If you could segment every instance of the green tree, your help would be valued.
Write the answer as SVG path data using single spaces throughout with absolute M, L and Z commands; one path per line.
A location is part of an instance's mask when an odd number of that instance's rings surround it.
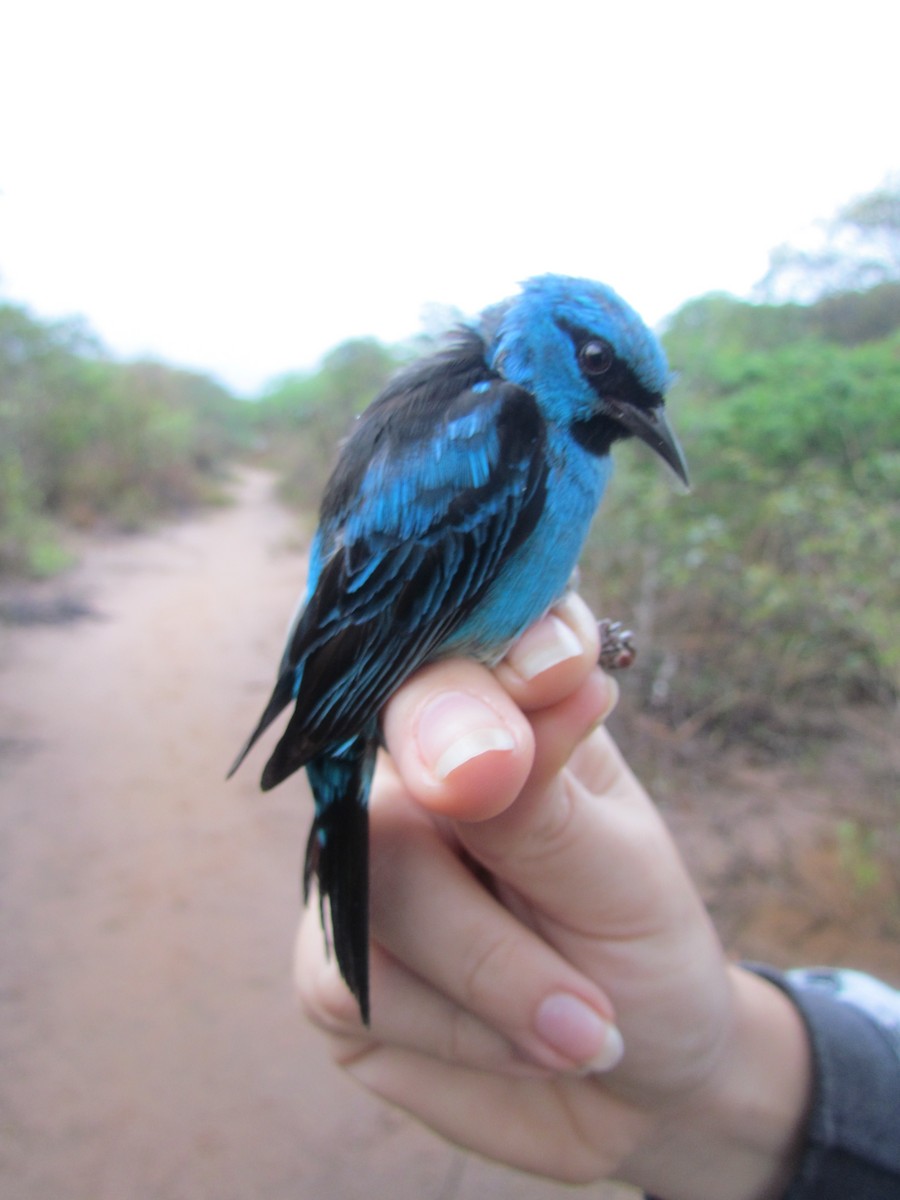
M 895 617 L 900 590 L 900 566 L 892 549 L 900 536 L 900 334 L 848 347 L 816 336 L 817 313 L 797 306 L 752 306 L 720 296 L 692 302 L 674 317 L 666 343 L 679 379 L 670 401 L 691 467 L 693 490 L 689 496 L 676 496 L 646 457 L 627 445 L 618 456 L 617 471 L 587 556 L 584 571 L 596 605 L 635 622 L 642 645 L 634 684 L 643 704 L 685 730 L 708 727 L 771 740 L 780 730 L 832 721 L 838 704 L 892 699 L 900 688 L 900 638 Z
M 283 493 L 290 501 L 310 507 L 315 505 L 334 462 L 338 444 L 349 431 L 353 420 L 379 392 L 401 361 L 401 355 L 373 338 L 348 340 L 327 353 L 317 371 L 291 374 L 278 379 L 266 390 L 255 408 L 256 428 L 279 463 L 283 478 Z
M 83 321 L 43 322 L 18 305 L 0 303 L 0 569 L 52 570 L 63 561 L 59 532 L 64 523 L 90 524 L 102 519 L 130 529 L 155 514 L 210 498 L 221 463 L 245 441 L 247 408 L 209 378 L 156 363 L 119 363 L 111 360 Z

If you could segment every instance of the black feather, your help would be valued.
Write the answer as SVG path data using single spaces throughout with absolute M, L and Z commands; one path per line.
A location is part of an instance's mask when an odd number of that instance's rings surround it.
M 227 773 L 226 779 L 230 779 L 237 770 L 257 740 L 291 701 L 293 684 L 293 673 L 284 672 L 279 675 L 274 689 L 264 711 L 252 733 L 244 745 Z
M 327 901 L 330 917 L 331 938 L 340 972 L 358 1002 L 363 1021 L 369 1023 L 368 918 L 368 812 L 362 798 L 367 794 L 376 752 L 375 739 L 360 737 L 333 752 L 310 762 L 307 768 L 311 784 L 319 803 L 307 843 L 303 877 L 304 901 L 308 900 L 313 879 L 317 879 L 322 926 L 326 929 L 325 906 Z
M 501 377 L 486 364 L 484 342 L 476 331 L 464 327 L 456 333 L 448 346 L 400 371 L 360 416 L 345 443 L 322 499 L 320 519 L 325 528 L 342 519 L 354 502 L 366 470 L 384 438 L 389 437 L 395 449 L 401 452 L 406 445 L 433 439 L 438 423 L 458 413 L 460 401 L 477 384 L 497 380 Z

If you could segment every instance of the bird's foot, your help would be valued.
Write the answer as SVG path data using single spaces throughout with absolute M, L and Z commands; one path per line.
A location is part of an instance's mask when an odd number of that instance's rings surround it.
M 611 671 L 626 669 L 632 665 L 636 658 L 636 651 L 633 632 L 624 628 L 622 623 L 602 618 L 598 623 L 601 645 L 599 664 L 604 670 Z

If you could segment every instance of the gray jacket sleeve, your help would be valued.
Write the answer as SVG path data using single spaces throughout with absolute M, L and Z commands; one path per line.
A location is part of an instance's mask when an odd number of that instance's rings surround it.
M 861 972 L 828 969 L 796 970 L 784 974 L 751 963 L 748 967 L 782 989 L 797 1007 L 806 1025 L 812 1048 L 815 1077 L 813 1101 L 803 1154 L 796 1175 L 782 1200 L 898 1200 L 900 1196 L 900 993 Z
M 796 1177 L 783 1200 L 897 1200 L 900 1195 L 900 994 L 879 981 L 859 972 L 827 969 L 789 971 L 785 976 L 762 967 L 751 967 L 784 990 L 799 1009 L 810 1036 L 814 1060 L 815 1088 L 805 1150 Z

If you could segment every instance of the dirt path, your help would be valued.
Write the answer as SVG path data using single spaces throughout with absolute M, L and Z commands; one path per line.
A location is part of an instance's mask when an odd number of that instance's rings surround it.
M 573 1193 L 466 1158 L 364 1095 L 340 1076 L 295 1008 L 289 981 L 290 949 L 298 907 L 298 864 L 310 814 L 304 792 L 293 782 L 263 797 L 256 786 L 260 757 L 226 786 L 222 776 L 267 693 L 304 567 L 291 519 L 272 501 L 270 477 L 249 469 L 239 477 L 235 506 L 145 536 L 93 546 L 63 587 L 97 616 L 67 624 L 0 629 L 0 1195 L 15 1200 L 545 1200 Z

